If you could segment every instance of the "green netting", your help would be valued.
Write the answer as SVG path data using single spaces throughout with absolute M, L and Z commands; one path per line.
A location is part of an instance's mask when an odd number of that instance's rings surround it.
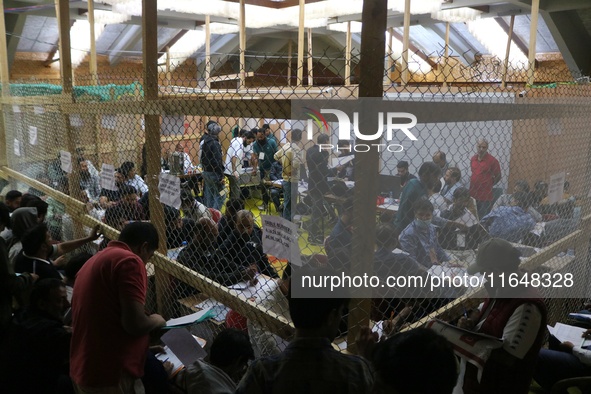
M 95 86 L 78 86 L 74 87 L 74 93 L 77 98 L 86 96 L 90 96 L 99 101 L 107 101 L 116 100 L 125 95 L 134 95 L 137 89 L 143 98 L 143 89 L 140 83 L 135 82 L 128 85 L 121 85 L 111 84 Z M 17 97 L 24 97 L 58 95 L 62 93 L 62 87 L 58 85 L 54 85 L 45 83 L 39 84 L 10 84 L 11 95 Z

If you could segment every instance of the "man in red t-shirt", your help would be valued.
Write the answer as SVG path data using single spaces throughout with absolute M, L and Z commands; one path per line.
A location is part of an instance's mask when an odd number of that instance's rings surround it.
M 488 141 L 484 139 L 480 139 L 477 145 L 477 154 L 471 158 L 471 170 L 472 172 L 470 184 L 470 195 L 476 200 L 479 219 L 483 217 L 490 212 L 493 202 L 493 187 L 501 178 L 501 172 L 498 160 L 488 153 Z
M 72 303 L 73 330 L 70 359 L 70 373 L 77 393 L 136 393 L 136 389 L 143 387 L 139 378 L 143 375 L 149 332 L 165 325 L 165 320 L 158 314 L 146 315 L 144 309 L 147 285 L 146 262 L 151 258 L 158 246 L 159 241 L 157 231 L 152 224 L 145 222 L 135 222 L 126 226 L 122 231 L 118 241 L 111 241 L 107 247 L 89 260 L 77 274 Z

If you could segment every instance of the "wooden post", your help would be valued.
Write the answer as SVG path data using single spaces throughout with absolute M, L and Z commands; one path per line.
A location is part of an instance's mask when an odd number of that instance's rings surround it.
M 56 0 L 56 14 L 58 23 L 59 39 L 60 61 L 60 68 L 62 80 L 62 95 L 69 101 L 73 103 L 75 101 L 73 93 L 73 72 L 71 60 L 70 24 L 70 9 L 68 0 Z M 72 173 L 68 176 L 69 182 L 69 192 L 70 196 L 78 200 L 82 200 L 82 193 L 80 189 L 80 167 L 77 160 L 75 135 L 70 122 L 70 118 L 69 114 L 63 113 L 62 118 L 66 133 L 66 139 L 65 143 L 67 151 L 71 154 L 72 162 Z M 74 237 L 79 238 L 83 236 L 83 228 L 80 222 L 74 220 Z
M 531 14 L 530 35 L 529 48 L 528 61 L 527 84 L 531 86 L 534 84 L 535 61 L 536 49 L 536 43 L 537 31 L 539 12 L 539 6 L 540 0 L 532 0 Z
M 149 190 L 150 219 L 157 229 L 159 236 L 159 252 L 166 254 L 166 234 L 163 208 L 159 200 L 158 177 L 160 170 L 160 128 L 159 115 L 149 114 L 144 114 L 145 123 L 146 143 L 147 174 L 146 179 Z M 158 29 L 157 22 L 157 0 L 142 0 L 143 59 L 144 89 L 144 101 L 148 102 L 158 100 L 158 50 L 157 33 Z M 158 312 L 166 317 L 169 312 L 166 308 L 167 294 L 169 290 L 169 277 L 156 265 L 156 295 Z
M 375 239 L 376 221 L 367 218 L 375 218 L 376 212 L 375 196 L 377 195 L 377 183 L 379 168 L 379 154 L 377 146 L 381 143 L 380 139 L 369 142 L 357 139 L 359 143 L 368 144 L 372 147 L 368 152 L 355 154 L 354 165 L 361 175 L 357 180 L 354 194 L 353 237 L 353 249 L 351 268 L 351 276 L 366 273 L 370 276 L 373 271 L 373 262 Z M 383 97 L 383 74 L 385 50 L 385 37 L 387 13 L 387 0 L 367 0 L 363 2 L 361 43 L 359 97 Z M 361 327 L 367 327 L 369 323 L 371 304 L 371 298 L 353 298 L 350 304 L 349 313 L 347 342 L 351 351 L 356 352 L 355 341 Z M 359 124 L 363 134 L 374 134 L 375 119 L 365 111 L 361 111 Z
M 240 89 L 245 89 L 245 56 L 246 42 L 245 19 L 245 5 L 244 0 L 240 0 L 239 29 L 240 27 L 239 34 L 240 56 Z
M 346 44 L 345 55 L 345 86 L 349 86 L 351 83 L 351 52 L 352 50 L 351 23 L 349 20 L 347 23 Z
M 510 51 L 512 40 L 513 28 L 514 30 L 515 15 L 511 15 L 510 23 L 506 48 L 503 71 L 502 79 L 502 83 L 501 87 L 504 88 L 506 87 L 506 83 L 508 71 Z
M 305 10 L 305 0 L 299 0 L 299 15 L 298 38 L 298 50 L 297 73 L 297 87 L 301 87 L 303 84 L 304 54 L 304 32 Z
M 10 81 L 8 60 L 6 39 L 5 14 L 0 18 L 0 42 L 0 82 L 2 89 L 2 97 L 10 97 Z M 0 156 L 0 166 L 8 166 L 8 155 L 6 144 L 6 126 L 4 120 L 4 111 L 0 110 L 0 152 L 3 152 Z M 4 9 L 3 4 L 3 0 L 0 0 L 0 8 Z
M 94 0 L 88 0 L 88 13 L 87 13 L 90 31 L 90 50 L 89 69 L 91 80 L 91 85 L 98 85 L 98 68 L 97 64 L 96 41 L 94 13 Z M 101 136 L 101 121 L 100 115 L 94 116 L 95 146 L 96 163 L 100 166 L 102 162 L 100 149 L 102 141 Z
M 405 0 L 404 18 L 403 37 L 402 65 L 401 84 L 403 86 L 407 85 L 409 80 L 409 57 L 409 44 L 410 22 L 410 6 L 411 0 Z
M 211 43 L 210 20 L 210 16 L 206 14 L 205 21 L 205 81 L 208 91 L 211 87 L 210 75 L 211 73 Z
M 387 71 L 385 74 L 386 81 L 385 81 L 387 85 L 392 85 L 394 81 L 394 75 L 393 68 L 395 63 L 393 56 L 393 28 L 388 28 L 388 38 L 387 57 L 388 55 L 387 64 Z
M 288 47 L 287 66 L 287 86 L 291 86 L 292 66 L 291 61 L 292 63 L 292 43 L 293 43 L 291 39 L 289 39 L 288 43 Z
M 450 23 L 446 22 L 445 42 L 444 57 L 444 64 L 442 70 L 443 70 L 444 78 L 443 87 L 447 89 L 449 75 L 448 73 L 450 69 L 449 64 L 449 45 L 450 27 Z
M 312 34 L 312 30 L 310 27 L 308 30 L 308 37 L 307 41 L 308 47 L 308 86 L 313 86 L 313 55 Z
M 170 48 L 168 45 L 166 48 L 166 56 L 165 75 L 165 79 L 164 83 L 166 87 L 171 86 L 171 63 Z

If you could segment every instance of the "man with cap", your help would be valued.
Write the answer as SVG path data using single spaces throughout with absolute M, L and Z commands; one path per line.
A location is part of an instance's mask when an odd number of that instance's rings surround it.
M 538 353 L 542 345 L 545 331 L 547 311 L 542 298 L 537 289 L 523 284 L 521 280 L 524 274 L 519 268 L 520 260 L 520 252 L 508 242 L 498 238 L 492 238 L 479 246 L 475 264 L 468 268 L 468 274 L 482 273 L 487 280 L 485 284 L 490 298 L 486 299 L 476 319 L 462 317 L 458 322 L 458 326 L 469 330 L 503 339 L 503 347 L 493 350 L 484 367 L 481 379 L 477 378 L 478 373 L 476 367 L 467 363 L 463 387 L 464 393 L 528 393 L 533 374 Z M 515 286 L 511 286 L 508 281 L 509 277 L 518 279 Z

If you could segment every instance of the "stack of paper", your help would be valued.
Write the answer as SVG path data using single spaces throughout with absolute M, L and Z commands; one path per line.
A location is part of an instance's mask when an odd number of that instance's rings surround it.
M 579 347 L 583 339 L 583 334 L 586 330 L 586 329 L 560 323 L 556 323 L 555 327 L 547 326 L 548 330 L 553 337 L 557 338 L 561 342 L 570 342 Z
M 155 356 L 162 362 L 171 362 L 173 366 L 171 377 L 175 375 L 187 365 L 190 365 L 198 359 L 203 359 L 207 354 L 203 348 L 207 341 L 192 335 L 185 329 L 179 329 L 177 330 L 171 330 L 162 336 L 161 340 L 166 345 L 163 352 Z

